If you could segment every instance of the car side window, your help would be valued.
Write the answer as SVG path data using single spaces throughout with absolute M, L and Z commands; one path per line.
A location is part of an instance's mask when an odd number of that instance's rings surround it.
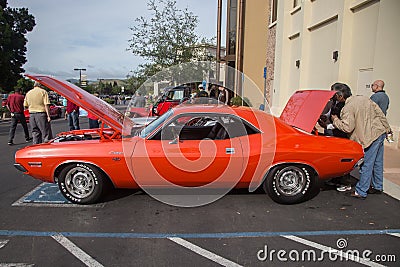
M 243 136 L 260 132 L 254 127 L 250 125 L 245 121 L 238 117 L 228 114 L 198 114 L 194 113 L 190 114 L 179 115 L 164 126 L 150 139 L 153 140 L 172 140 L 179 139 L 180 141 L 189 140 L 221 140 Z

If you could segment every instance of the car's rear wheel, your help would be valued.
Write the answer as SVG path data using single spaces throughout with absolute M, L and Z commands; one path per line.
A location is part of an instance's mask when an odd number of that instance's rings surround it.
M 102 172 L 97 168 L 91 165 L 82 163 L 75 163 L 66 166 L 60 173 L 58 179 L 58 185 L 60 190 L 64 196 L 70 201 L 74 203 L 81 204 L 91 204 L 97 202 L 100 198 L 105 190 L 107 185 L 105 178 Z
M 263 187 L 266 193 L 276 202 L 282 204 L 293 204 L 301 202 L 306 200 L 312 190 L 315 186 L 317 182 L 317 178 L 314 172 L 310 167 L 303 165 L 297 165 L 281 165 L 276 167 L 270 171 L 267 177 L 264 182 Z

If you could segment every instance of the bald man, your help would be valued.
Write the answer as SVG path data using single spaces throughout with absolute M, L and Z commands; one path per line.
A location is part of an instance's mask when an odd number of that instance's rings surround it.
M 389 106 L 389 98 L 385 91 L 383 90 L 385 83 L 384 85 L 384 81 L 380 80 L 376 80 L 371 86 L 372 91 L 374 94 L 369 98 L 373 101 L 379 106 L 385 115 L 387 114 L 387 110 Z

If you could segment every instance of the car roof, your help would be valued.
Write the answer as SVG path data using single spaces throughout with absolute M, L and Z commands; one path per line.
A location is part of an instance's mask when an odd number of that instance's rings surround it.
M 265 112 L 251 107 L 239 106 L 230 106 L 222 104 L 182 104 L 173 108 L 174 114 L 197 113 L 211 113 L 226 114 L 235 115 L 240 117 L 246 120 L 251 123 L 259 129 L 259 119 L 262 118 L 275 117 L 270 114 Z

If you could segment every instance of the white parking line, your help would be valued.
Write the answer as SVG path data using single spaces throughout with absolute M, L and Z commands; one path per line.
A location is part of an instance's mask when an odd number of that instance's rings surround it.
M 51 237 L 55 240 L 65 248 L 72 254 L 81 261 L 87 266 L 94 267 L 103 267 L 103 265 L 98 262 L 73 243 L 68 239 L 62 235 L 58 234 L 60 235 L 54 235 Z
M 34 264 L 18 263 L 0 263 L 0 267 L 33 267 L 34 265 Z
M 400 237 L 400 233 L 390 233 L 388 234 L 396 237 Z
M 18 263 L 1 263 L 0 261 L 0 267 L 30 267 L 34 266 L 34 264 Z M 10 241 L 8 240 L 0 240 L 0 249 L 4 247 L 5 247 L 5 245 Z
M 4 247 L 9 241 L 10 240 L 0 240 L 0 249 Z
M 240 267 L 242 266 L 238 264 L 222 257 L 202 248 L 187 241 L 181 238 L 173 237 L 169 237 L 168 239 L 192 251 L 219 264 L 223 266 L 231 266 Z
M 332 248 L 332 247 L 325 246 L 315 242 L 311 241 L 295 236 L 287 235 L 289 236 L 281 236 L 283 237 L 296 242 L 315 248 L 324 251 L 326 251 L 333 254 L 341 257 L 347 260 L 349 260 L 368 266 L 381 267 L 386 266 L 365 259 L 360 257 L 357 259 L 352 254 Z

